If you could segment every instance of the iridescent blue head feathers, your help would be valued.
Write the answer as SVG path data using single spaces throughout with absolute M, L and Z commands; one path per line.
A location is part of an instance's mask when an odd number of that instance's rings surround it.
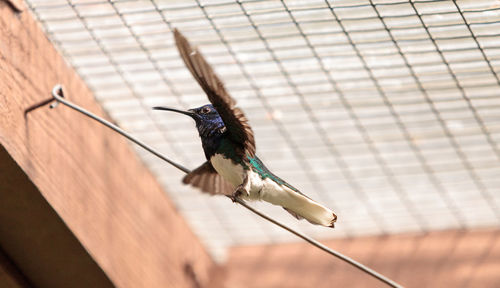
M 194 119 L 201 139 L 206 158 L 209 159 L 216 151 L 220 144 L 221 140 L 227 133 L 227 129 L 222 119 L 217 111 L 211 103 L 203 106 L 185 111 L 167 107 L 154 107 L 155 110 L 160 110 L 171 111 L 187 115 Z
M 197 108 L 187 110 L 193 113 L 193 119 L 195 120 L 196 124 L 200 137 L 209 137 L 215 134 L 223 134 L 226 130 L 225 124 L 217 111 L 212 104 L 208 104 Z

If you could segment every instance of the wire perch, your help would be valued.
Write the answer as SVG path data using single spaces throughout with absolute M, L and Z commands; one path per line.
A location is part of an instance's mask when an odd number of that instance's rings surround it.
M 60 103 L 73 109 L 110 128 L 151 153 L 182 171 L 186 173 L 190 173 L 189 169 L 169 159 L 148 145 L 144 143 L 115 125 L 72 103 L 64 98 L 63 90 L 61 85 L 58 84 L 53 87 L 51 101 L 46 100 L 39 104 L 33 106 L 32 110 L 47 104 L 54 100 L 56 101 L 51 104 L 49 108 L 55 108 Z M 284 229 L 301 238 L 312 245 L 337 258 L 347 263 L 392 287 L 402 287 L 401 285 L 368 267 L 338 252 L 333 250 L 312 238 L 299 232 L 284 224 L 256 210 L 238 198 L 233 200 L 255 214 Z

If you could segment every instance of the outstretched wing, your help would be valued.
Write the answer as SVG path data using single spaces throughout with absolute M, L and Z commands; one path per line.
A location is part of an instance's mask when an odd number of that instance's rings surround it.
M 204 192 L 215 194 L 232 195 L 234 188 L 230 183 L 225 180 L 218 174 L 209 161 L 207 161 L 199 167 L 194 170 L 186 175 L 183 179 L 183 184 L 189 184 L 200 189 Z
M 236 143 L 240 144 L 246 154 L 252 157 L 255 155 L 255 144 L 253 132 L 246 118 L 241 109 L 235 107 L 236 102 L 225 89 L 223 84 L 201 54 L 197 49 L 193 49 L 185 37 L 175 28 L 174 33 L 177 47 L 182 58 L 191 73 L 207 95 L 209 100 L 215 108 L 221 117 L 229 133 L 230 138 Z

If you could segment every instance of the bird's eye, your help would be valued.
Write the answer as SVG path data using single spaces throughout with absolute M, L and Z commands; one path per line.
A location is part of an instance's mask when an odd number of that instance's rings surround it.
M 211 111 L 209 107 L 204 107 L 203 109 L 202 107 L 201 113 L 203 114 L 207 114 Z

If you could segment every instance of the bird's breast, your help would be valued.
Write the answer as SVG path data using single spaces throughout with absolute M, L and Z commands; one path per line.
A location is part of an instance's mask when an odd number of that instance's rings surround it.
M 235 187 L 243 183 L 243 178 L 248 177 L 249 185 L 249 195 L 243 195 L 244 199 L 249 200 L 259 200 L 265 197 L 273 196 L 276 193 L 280 194 L 283 190 L 283 186 L 276 183 L 269 178 L 264 179 L 256 172 L 251 169 L 244 169 L 242 165 L 237 164 L 230 159 L 225 157 L 221 154 L 215 154 L 209 159 L 216 172 Z
M 242 165 L 234 163 L 231 159 L 225 157 L 221 154 L 217 153 L 210 157 L 210 161 L 212 165 L 219 175 L 221 175 L 225 180 L 229 182 L 236 187 L 242 183 L 245 175 L 245 170 Z

